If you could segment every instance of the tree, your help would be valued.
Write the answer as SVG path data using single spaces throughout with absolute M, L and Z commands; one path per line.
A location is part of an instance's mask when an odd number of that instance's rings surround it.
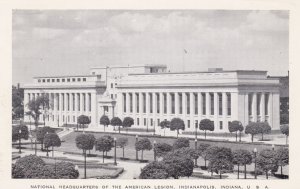
M 28 127 L 25 125 L 21 125 L 17 126 L 13 126 L 12 129 L 12 141 L 14 141 L 14 142 L 18 140 L 23 139 L 28 140 L 29 134 Z M 21 129 L 21 134 L 20 132 Z
M 179 118 L 173 118 L 170 123 L 170 130 L 172 131 L 176 130 L 177 132 L 177 137 L 178 139 L 179 130 L 185 130 L 185 125 L 183 120 Z
M 200 155 L 200 153 L 196 150 L 189 147 L 183 147 L 175 150 L 174 149 L 174 154 L 188 157 L 194 160 L 195 160 L 195 167 L 197 164 L 196 162 Z
M 248 150 L 240 149 L 239 150 L 233 151 L 233 163 L 238 166 L 238 180 L 239 178 L 239 166 L 242 165 L 244 166 L 244 178 L 246 179 L 247 175 L 246 177 L 246 166 L 251 164 L 252 162 L 252 155 Z
M 99 138 L 95 141 L 95 149 L 98 151 L 102 151 L 103 153 L 103 164 L 104 162 L 104 153 L 110 151 L 114 146 L 114 140 L 111 136 L 105 135 Z
M 84 131 L 85 125 L 87 125 L 91 123 L 91 122 L 88 116 L 84 115 L 80 115 L 77 119 L 77 123 L 83 128 Z M 78 128 L 77 126 L 77 130 L 78 132 Z
M 81 149 L 83 150 L 84 158 L 84 178 L 86 178 L 86 150 L 90 150 L 91 149 L 91 145 L 93 141 L 93 137 L 92 137 L 88 134 L 80 134 L 78 135 L 77 135 L 75 140 L 77 148 Z
M 45 135 L 43 143 L 44 143 L 45 148 L 47 148 L 47 152 L 48 152 L 48 148 L 51 147 L 52 147 L 52 157 L 54 157 L 54 147 L 60 147 L 61 145 L 61 141 L 59 137 L 56 133 L 50 133 Z M 47 154 L 48 156 L 48 153 Z
M 42 94 L 34 99 L 29 101 L 27 105 L 28 109 L 29 110 L 27 114 L 32 116 L 32 117 L 34 120 L 34 124 L 36 127 L 36 128 L 38 127 L 39 119 L 40 115 L 44 112 L 43 117 L 44 125 L 45 127 L 45 115 L 47 111 L 49 108 L 49 96 L 46 94 Z
M 33 178 L 40 174 L 40 169 L 45 166 L 45 162 L 40 157 L 33 155 L 27 155 L 29 156 L 25 156 L 17 160 L 13 167 L 12 172 L 12 177 L 15 178 Z
M 280 124 L 289 124 L 289 113 L 288 112 L 286 113 L 281 113 L 280 116 Z
M 168 153 L 168 152 L 172 151 L 173 147 L 170 145 L 166 143 L 157 143 L 154 147 L 155 152 L 157 157 L 162 157 Z
M 271 132 L 271 128 L 269 124 L 267 123 L 269 122 L 264 121 L 266 122 L 258 122 L 257 124 L 259 125 L 260 129 L 259 130 L 262 135 L 261 141 L 262 140 L 263 142 L 264 139 L 263 138 L 264 134 L 267 134 Z
M 233 121 L 228 124 L 228 128 L 229 132 L 236 132 L 236 143 L 237 141 L 238 135 L 238 131 L 240 131 L 240 139 L 241 137 L 241 130 L 242 132 L 244 128 L 243 127 L 241 122 L 239 121 Z
M 200 130 L 204 130 L 205 132 L 205 140 L 206 138 L 206 132 L 209 131 L 214 131 L 214 122 L 208 119 L 205 119 L 201 120 L 199 124 L 199 128 Z
M 170 121 L 164 120 L 160 122 L 159 125 L 161 128 L 162 129 L 164 129 L 164 137 L 165 135 L 165 130 L 166 128 L 170 128 Z
M 100 124 L 104 126 L 104 133 L 105 131 L 105 127 L 106 127 L 110 124 L 110 120 L 109 120 L 108 116 L 104 115 L 100 118 Z
M 118 117 L 113 117 L 111 120 L 111 125 L 115 127 L 116 126 L 118 126 L 119 134 L 120 132 L 120 128 L 122 125 L 122 120 Z
M 276 155 L 276 151 L 268 149 L 265 149 L 260 152 L 257 158 L 257 165 L 259 169 L 265 172 L 267 180 L 268 178 L 268 173 L 270 170 L 273 174 L 274 173 L 278 170 L 278 160 Z
M 173 144 L 173 149 L 177 149 L 187 147 L 191 146 L 190 145 L 190 143 L 189 138 L 178 138 Z
M 142 151 L 141 156 L 141 160 L 143 160 L 143 152 L 144 150 L 148 150 L 148 151 L 152 149 L 153 147 L 149 139 L 147 138 L 142 138 L 136 142 L 135 145 L 135 149 L 138 151 Z
M 154 161 L 145 166 L 141 171 L 139 178 L 142 179 L 166 179 L 170 176 L 169 175 L 163 162 L 160 162 Z
M 210 161 L 214 158 L 215 154 L 218 152 L 219 148 L 220 147 L 215 146 L 211 146 L 207 148 L 206 151 L 206 159 Z M 209 166 L 211 174 L 212 175 L 213 175 L 213 171 L 214 172 L 212 168 L 214 167 L 210 166 Z
M 205 168 L 206 168 L 207 154 L 207 150 L 211 145 L 210 144 L 202 143 L 198 146 L 198 152 L 200 156 L 204 159 L 205 164 Z
M 95 140 L 96 140 L 94 135 L 92 134 L 87 134 L 89 138 L 88 146 L 87 150 L 89 150 L 89 156 L 90 154 L 90 149 L 91 151 L 94 147 Z
M 184 155 L 176 150 L 178 152 L 171 152 L 165 155 L 162 162 L 165 165 L 166 169 L 167 172 L 169 176 L 175 178 L 173 179 L 177 179 L 180 177 L 187 177 L 191 176 L 193 172 L 194 164 L 193 159 L 189 156 Z
M 12 119 L 21 118 L 23 117 L 24 113 L 24 107 L 23 103 L 24 99 L 24 89 L 14 86 L 12 86 Z
M 232 160 L 233 158 L 232 153 L 230 148 L 221 147 L 218 147 L 214 148 L 214 154 L 211 154 L 209 158 L 209 169 L 214 172 L 219 173 L 220 179 L 222 179 L 222 174 L 227 172 L 231 172 L 233 169 L 233 164 Z
M 289 125 L 282 125 L 281 127 L 280 125 L 280 129 L 282 133 L 282 134 L 286 135 L 286 146 L 288 142 L 289 130 Z
M 124 151 L 126 145 L 127 147 L 128 144 L 128 138 L 124 137 L 120 138 L 118 138 L 117 141 L 118 142 L 116 142 L 118 147 L 122 148 L 123 152 L 123 158 L 125 158 L 125 152 L 124 154 L 125 149 Z
M 134 123 L 134 119 L 130 117 L 125 117 L 122 124 L 123 128 L 126 128 L 126 132 L 128 132 L 128 127 L 131 127 Z
M 276 157 L 279 167 L 280 165 L 281 176 L 283 175 L 283 171 L 282 170 L 283 166 L 285 166 L 289 164 L 289 149 L 287 148 L 278 148 L 280 149 L 276 150 Z
M 53 133 L 55 132 L 54 129 L 51 128 L 47 126 L 45 127 L 41 127 L 37 128 L 36 133 L 36 140 L 40 142 L 41 144 L 41 150 L 43 150 L 44 138 L 47 133 L 50 134 L 48 133 Z
M 245 130 L 245 134 L 250 134 L 251 136 L 251 140 L 253 143 L 253 139 L 255 135 L 260 133 L 260 128 L 258 124 L 254 122 L 248 122 L 250 123 L 246 126 Z

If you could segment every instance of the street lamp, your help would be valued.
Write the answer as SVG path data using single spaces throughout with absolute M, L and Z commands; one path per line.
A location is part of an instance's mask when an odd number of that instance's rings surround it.
M 138 152 L 136 148 L 136 160 L 138 160 Z M 138 141 L 138 135 L 136 135 L 136 144 Z
M 21 129 L 19 129 L 19 153 L 21 153 L 21 133 L 22 133 Z
M 195 153 L 197 150 L 197 137 L 195 140 Z M 197 158 L 195 158 L 195 167 L 197 167 Z
M 254 148 L 254 164 L 255 162 L 254 169 L 255 175 L 255 179 L 257 179 L 257 171 L 256 166 L 257 162 L 256 158 L 257 160 L 256 156 L 257 158 L 257 150 L 258 149 Z
M 153 121 L 154 127 L 154 136 L 155 134 L 155 121 Z
M 154 161 L 156 161 L 156 147 L 155 149 L 156 145 L 156 140 L 153 141 L 154 149 L 153 147 L 154 155 Z
M 273 143 L 272 145 L 272 149 L 274 152 L 275 148 L 275 145 Z
M 114 138 L 114 147 L 115 145 L 114 152 L 114 165 L 117 165 L 116 156 L 117 156 L 116 152 L 117 144 L 117 140 L 115 136 Z

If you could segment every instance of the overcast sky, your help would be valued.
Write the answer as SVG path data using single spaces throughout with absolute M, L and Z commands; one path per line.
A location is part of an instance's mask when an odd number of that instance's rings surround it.
M 170 71 L 203 71 L 210 67 L 220 67 L 226 69 L 246 69 L 267 70 L 270 75 L 287 75 L 288 67 L 288 28 L 289 16 L 287 11 L 224 11 L 202 10 L 149 10 L 145 11 L 117 10 L 67 10 L 14 10 L 13 15 L 13 84 L 30 82 L 32 77 L 37 76 L 80 74 L 87 74 L 90 67 L 112 65 L 166 64 Z

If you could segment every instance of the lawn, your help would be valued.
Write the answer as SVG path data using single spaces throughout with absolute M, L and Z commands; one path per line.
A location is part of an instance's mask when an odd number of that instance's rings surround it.
M 227 147 L 233 149 L 231 150 L 242 149 L 246 149 L 252 152 L 255 147 L 259 151 L 266 148 L 271 148 L 271 145 L 255 143 L 251 144 L 252 143 L 239 143 L 223 141 L 206 141 L 203 139 L 198 139 L 198 145 L 201 143 L 207 143 L 211 145 L 216 145 L 222 147 Z M 80 153 L 83 151 L 76 147 L 75 140 L 76 136 L 82 132 L 74 132 L 64 137 L 63 138 L 64 141 L 61 146 L 62 147 L 56 148 L 56 150 L 66 152 L 76 153 Z M 135 146 L 134 148 L 135 140 L 136 140 L 134 135 L 129 135 L 113 133 L 110 133 L 109 135 L 113 137 L 119 138 L 120 137 L 127 137 L 128 139 L 128 144 L 125 148 L 125 157 L 127 157 L 131 159 L 135 159 L 136 155 Z M 170 144 L 174 144 L 172 143 L 176 140 L 175 138 L 149 137 L 150 141 L 153 143 L 154 140 L 158 143 L 164 142 Z M 144 151 L 144 159 L 149 160 L 153 160 L 153 150 L 149 151 Z M 96 138 L 98 138 L 104 135 L 108 135 L 109 134 L 107 133 L 93 133 Z M 122 149 L 118 148 L 117 151 L 117 157 L 121 157 L 122 155 Z M 94 154 L 101 156 L 102 154 L 101 152 L 92 150 L 91 153 Z M 109 153 L 108 151 L 108 156 L 113 156 L 114 151 L 112 149 Z M 190 140 L 190 146 L 193 147 L 195 143 L 194 140 Z M 141 154 L 139 151 L 139 159 L 141 158 L 140 155 Z

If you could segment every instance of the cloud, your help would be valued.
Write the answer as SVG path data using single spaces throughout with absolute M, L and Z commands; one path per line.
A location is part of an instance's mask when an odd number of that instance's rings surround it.
M 40 39 L 49 39 L 47 40 L 53 39 L 59 37 L 64 34 L 66 34 L 66 30 L 62 29 L 43 28 L 33 28 L 32 33 L 32 35 Z

